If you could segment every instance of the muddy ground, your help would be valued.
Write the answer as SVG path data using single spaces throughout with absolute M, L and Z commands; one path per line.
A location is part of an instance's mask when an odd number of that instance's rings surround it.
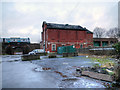
M 23 61 L 21 61 L 21 55 L 3 55 L 2 58 L 2 87 L 5 88 L 107 88 L 103 85 L 105 85 L 105 83 L 110 83 L 108 82 L 97 80 L 91 78 L 80 76 L 82 77 L 76 77 L 75 75 L 77 66 L 78 67 L 85 67 L 92 66 L 99 62 L 94 62 L 88 58 L 84 57 L 86 56 L 69 57 L 63 58 L 61 56 L 57 56 L 60 58 L 52 58 L 50 59 L 45 56 L 40 56 L 41 60 Z

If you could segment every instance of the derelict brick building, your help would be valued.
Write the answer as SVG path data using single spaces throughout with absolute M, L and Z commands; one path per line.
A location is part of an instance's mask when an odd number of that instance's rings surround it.
M 43 30 L 41 34 L 42 34 L 42 40 L 41 44 L 43 49 L 44 47 L 45 51 L 55 52 L 57 51 L 57 47 L 64 45 L 65 46 L 70 45 L 74 45 L 76 49 L 77 48 L 80 48 L 93 47 L 93 33 L 87 29 L 82 27 L 78 25 L 74 25 L 62 24 L 58 24 L 43 22 L 42 28 Z

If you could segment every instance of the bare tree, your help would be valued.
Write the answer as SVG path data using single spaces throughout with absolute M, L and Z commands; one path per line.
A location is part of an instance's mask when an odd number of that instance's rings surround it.
M 118 33 L 117 37 L 120 38 L 120 28 L 118 28 Z
M 116 27 L 114 28 L 109 29 L 109 30 L 106 34 L 108 37 L 113 38 L 118 38 L 119 36 L 119 32 L 118 34 L 119 29 Z
M 98 27 L 96 27 L 93 32 L 93 36 L 96 38 L 101 38 L 105 37 L 105 34 L 106 30 L 102 28 Z

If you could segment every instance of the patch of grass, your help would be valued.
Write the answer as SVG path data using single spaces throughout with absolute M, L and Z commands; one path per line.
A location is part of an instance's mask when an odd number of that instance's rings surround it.
M 110 76 L 111 74 L 111 76 L 115 74 L 114 72 L 108 72 Z
M 96 67 L 100 67 L 100 65 L 99 64 L 95 64 L 92 66 Z
M 114 62 L 108 59 L 108 57 L 89 57 L 92 61 L 97 62 L 99 62 L 101 65 L 101 67 L 107 67 L 114 66 L 116 64 Z
M 106 71 L 106 68 L 101 69 L 104 71 Z

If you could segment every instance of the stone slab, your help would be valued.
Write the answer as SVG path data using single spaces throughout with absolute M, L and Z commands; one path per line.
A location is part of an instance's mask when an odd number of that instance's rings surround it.
M 22 57 L 21 55 L 22 61 L 34 60 L 39 59 L 40 59 L 40 55 L 23 55 Z
M 82 74 L 81 75 L 87 76 L 92 78 L 106 81 L 112 82 L 113 81 L 111 76 L 109 75 L 99 73 L 87 71 L 82 71 Z

